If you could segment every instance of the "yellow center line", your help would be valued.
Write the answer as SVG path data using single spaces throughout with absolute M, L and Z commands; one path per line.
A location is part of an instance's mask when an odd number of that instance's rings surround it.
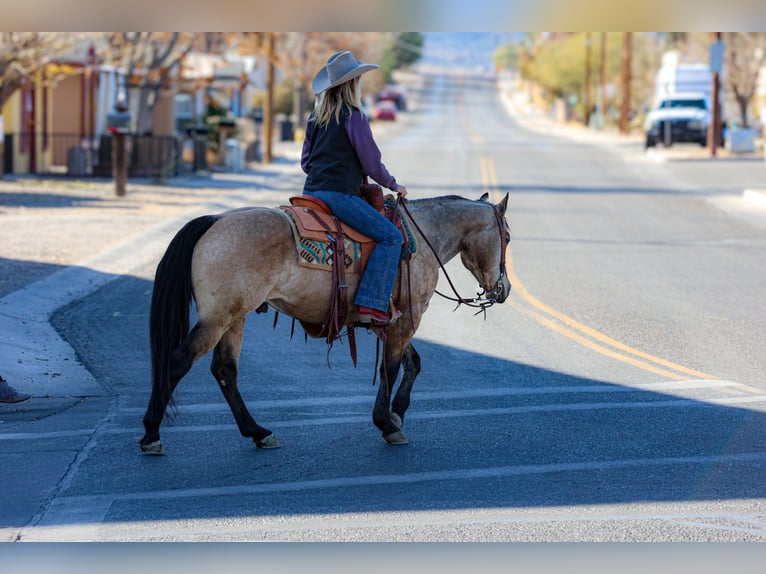
M 464 114 L 464 104 L 462 92 L 459 92 L 458 97 L 459 123 L 463 131 L 466 132 L 468 139 L 474 144 L 478 146 L 484 144 L 484 139 L 470 127 Z
M 534 311 L 527 309 L 511 299 L 508 299 L 510 305 L 518 311 L 530 317 L 542 325 L 592 350 L 609 357 L 634 366 L 646 371 L 676 380 L 682 380 L 686 378 L 675 373 L 661 369 L 650 364 L 639 360 L 632 357 L 623 355 L 606 347 L 596 344 L 582 336 L 566 328 L 552 320 Z M 516 284 L 512 282 L 515 290 Z
M 481 173 L 482 185 L 485 190 L 488 190 L 489 186 L 489 177 L 487 171 L 487 158 L 483 157 L 480 157 L 480 169 Z
M 489 194 L 491 202 L 496 203 L 501 200 L 497 176 L 494 159 L 490 157 L 481 156 L 480 159 L 480 164 L 483 189 Z
M 507 299 L 512 307 L 533 319 L 542 325 L 594 351 L 652 373 L 678 380 L 685 378 L 677 373 L 702 379 L 717 379 L 717 377 L 695 370 L 649 354 L 633 348 L 575 320 L 535 298 L 523 285 L 513 267 L 510 246 L 508 246 L 507 258 L 511 260 L 507 265 L 509 278 L 513 287 L 512 295 L 517 293 L 528 304 L 532 306 L 536 311 L 528 309 L 518 303 L 511 298 Z M 494 203 L 500 194 L 494 158 L 481 156 L 480 163 L 482 184 Z M 671 370 L 659 368 L 664 367 Z
M 594 339 L 619 350 L 654 363 L 694 377 L 706 379 L 715 379 L 716 377 L 672 362 L 635 349 L 575 320 L 540 301 L 528 292 L 521 282 L 512 265 L 508 266 L 510 279 L 514 290 L 528 303 L 537 309 L 557 319 L 569 327 L 587 335 Z

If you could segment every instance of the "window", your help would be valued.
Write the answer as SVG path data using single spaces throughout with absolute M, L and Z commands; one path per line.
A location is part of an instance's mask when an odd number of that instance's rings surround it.
M 707 109 L 707 107 L 704 99 L 679 99 L 675 100 L 669 99 L 663 101 L 659 107 L 663 109 L 676 108 L 684 108 Z

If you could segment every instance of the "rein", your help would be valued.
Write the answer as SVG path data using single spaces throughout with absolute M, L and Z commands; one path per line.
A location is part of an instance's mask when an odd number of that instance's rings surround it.
M 506 246 L 506 236 L 504 232 L 502 219 L 499 213 L 490 205 L 493 213 L 498 224 L 501 240 L 500 263 L 500 276 L 493 291 L 488 292 L 484 289 L 474 298 L 466 298 L 461 296 L 454 285 L 444 265 L 432 244 L 413 217 L 406 204 L 398 195 L 396 201 L 396 206 L 400 205 L 424 240 L 426 244 L 434 255 L 455 296 L 455 297 L 443 294 L 439 290 L 435 290 L 435 293 L 448 300 L 457 303 L 455 310 L 462 305 L 478 309 L 474 316 L 484 312 L 486 320 L 486 310 L 496 303 L 496 299 L 490 296 L 498 293 L 502 281 L 506 274 L 506 268 L 504 255 Z M 490 297 L 484 297 L 489 294 Z

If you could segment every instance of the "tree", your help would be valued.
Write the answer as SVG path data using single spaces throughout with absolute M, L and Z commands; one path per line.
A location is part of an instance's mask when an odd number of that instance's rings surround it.
M 725 52 L 726 56 L 725 78 L 728 85 L 732 91 L 739 108 L 741 125 L 748 128 L 748 109 L 757 87 L 758 74 L 766 62 L 766 34 L 750 32 L 733 32 L 725 34 L 726 48 Z
M 496 69 L 518 69 L 520 65 L 520 57 L 519 55 L 521 48 L 520 44 L 516 43 L 509 43 L 496 48 L 493 57 Z
M 15 91 L 49 63 L 70 54 L 79 36 L 68 33 L 18 32 L 0 32 L 0 110 Z
M 583 34 L 571 34 L 539 43 L 536 48 L 533 56 L 525 70 L 528 78 L 540 84 L 556 98 L 568 95 L 581 93 L 585 68 L 582 46 L 584 45 Z
M 228 34 L 225 40 L 230 47 L 235 47 L 240 55 L 255 55 L 266 64 L 266 88 L 263 97 L 264 128 L 263 135 L 265 142 L 263 159 L 268 163 L 271 159 L 272 122 L 274 114 L 274 99 L 276 87 L 274 83 L 273 70 L 277 66 L 288 84 L 292 84 L 294 91 L 293 100 L 296 104 L 294 109 L 296 116 L 302 116 L 313 100 L 312 80 L 317 71 L 325 64 L 328 57 L 335 52 L 343 50 L 351 50 L 361 61 L 374 61 L 378 59 L 381 33 L 349 33 L 302 32 L 288 33 L 268 32 L 264 33 L 248 32 Z M 369 77 L 362 81 L 370 82 Z
M 424 39 L 422 34 L 417 32 L 406 32 L 397 35 L 385 50 L 381 58 L 380 66 L 386 82 L 390 82 L 392 77 L 393 72 L 397 69 L 411 65 L 421 57 L 423 43 Z
M 313 96 L 311 85 L 314 75 L 325 64 L 328 57 L 337 51 L 350 50 L 360 61 L 373 62 L 379 60 L 382 34 L 377 32 L 355 33 L 295 32 L 277 35 L 276 64 L 285 77 L 292 81 L 300 98 L 305 98 L 299 106 L 299 116 L 304 111 L 303 106 L 309 104 Z
M 518 49 L 519 67 L 523 79 L 543 87 L 550 98 L 566 98 L 582 94 L 585 75 L 585 39 L 583 33 L 567 34 L 536 34 L 528 34 Z M 653 55 L 656 51 L 655 40 L 651 35 L 633 34 L 633 56 L 630 110 L 639 110 L 651 97 L 658 61 Z M 602 88 L 607 88 L 610 97 L 604 97 L 605 113 L 611 116 L 609 109 L 617 109 L 615 100 L 621 92 L 614 87 L 619 83 L 621 74 L 621 58 L 624 37 L 622 33 L 606 33 L 605 83 L 599 78 Z M 603 42 L 593 42 L 592 61 L 601 62 Z M 577 107 L 579 115 L 585 116 L 581 100 Z

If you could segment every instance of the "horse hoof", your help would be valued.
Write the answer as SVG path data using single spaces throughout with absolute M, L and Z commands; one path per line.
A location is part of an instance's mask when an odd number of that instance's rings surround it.
M 390 417 L 392 422 L 399 428 L 403 427 L 403 422 L 401 418 L 398 414 L 394 412 L 390 412 Z
M 387 443 L 394 445 L 401 445 L 408 444 L 409 441 L 404 433 L 400 430 L 383 436 Z
M 253 439 L 257 447 L 266 449 L 277 448 L 280 446 L 278 441 L 273 433 L 259 440 Z
M 164 449 L 160 440 L 156 441 L 152 442 L 145 445 L 143 444 L 140 445 L 142 452 L 152 455 L 165 455 Z

